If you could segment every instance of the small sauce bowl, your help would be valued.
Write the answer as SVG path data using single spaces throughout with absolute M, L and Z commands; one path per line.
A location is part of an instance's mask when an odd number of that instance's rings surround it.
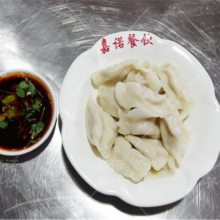
M 30 73 L 26 71 L 14 71 L 1 75 L 0 76 L 0 155 L 9 156 L 19 156 L 31 152 L 43 144 L 49 137 L 55 125 L 57 117 L 57 105 L 53 90 L 49 83 L 44 78 L 38 74 Z

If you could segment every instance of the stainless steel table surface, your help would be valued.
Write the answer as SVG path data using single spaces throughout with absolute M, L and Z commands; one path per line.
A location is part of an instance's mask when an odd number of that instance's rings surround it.
M 220 99 L 220 0 L 197 0 L 193 1 L 169 0 L 117 1 L 107 0 L 77 0 L 73 1 L 67 0 L 0 0 L 0 72 L 4 72 L 17 69 L 25 69 L 42 74 L 52 84 L 58 96 L 65 73 L 73 60 L 81 53 L 92 46 L 101 37 L 113 32 L 129 30 L 141 30 L 153 32 L 160 37 L 173 40 L 185 47 L 199 60 L 209 73 L 214 83 L 218 100 Z M 135 217 L 156 218 L 197 218 L 201 219 L 220 218 L 220 159 L 216 164 L 212 171 L 200 180 L 192 192 L 182 200 L 173 204 L 156 208 L 141 208 L 131 206 L 117 198 L 103 195 L 97 192 L 84 182 L 69 163 L 63 149 L 58 122 L 54 134 L 49 143 L 33 153 L 29 155 L 12 159 L 1 157 L 0 168 L 0 217 L 4 219 L 9 218 L 19 219 L 48 218 L 100 219 L 107 218 L 123 219 Z

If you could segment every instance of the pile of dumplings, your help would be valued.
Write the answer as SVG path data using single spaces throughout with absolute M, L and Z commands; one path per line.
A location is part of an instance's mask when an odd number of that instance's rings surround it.
M 166 64 L 160 67 L 154 65 L 147 62 L 141 64 L 135 60 L 127 60 L 99 71 L 92 74 L 91 79 L 91 83 L 97 91 L 96 101 L 90 97 L 87 104 L 85 117 L 87 137 L 91 145 L 96 147 L 102 158 L 117 172 L 134 182 L 138 182 L 144 179 L 150 171 L 158 172 L 164 169 L 168 169 L 174 171 L 179 165 L 181 159 L 185 153 L 189 144 L 189 132 L 185 125 L 185 120 L 190 114 L 192 107 L 192 101 L 187 92 L 187 86 L 176 68 L 170 64 Z

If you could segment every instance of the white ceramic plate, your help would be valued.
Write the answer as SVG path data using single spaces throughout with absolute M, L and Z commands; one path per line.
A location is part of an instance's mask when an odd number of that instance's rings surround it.
M 163 205 L 177 201 L 187 195 L 194 187 L 199 179 L 210 171 L 213 167 L 218 157 L 220 144 L 220 118 L 219 105 L 215 97 L 213 85 L 209 76 L 203 67 L 194 56 L 181 46 L 172 41 L 162 39 L 151 33 L 153 44 L 143 45 L 142 38 L 145 32 L 149 38 L 148 32 L 129 31 L 117 33 L 104 37 L 110 47 L 108 52 L 103 55 L 101 51 L 102 39 L 99 40 L 93 47 L 82 54 L 75 60 L 69 69 L 64 80 L 60 96 L 60 112 L 63 123 L 62 136 L 65 151 L 71 163 L 84 180 L 95 189 L 104 194 L 117 196 L 126 202 L 135 206 L 150 207 Z M 146 59 L 158 65 L 168 62 L 172 63 L 178 67 L 188 84 L 188 90 L 194 101 L 194 107 L 190 116 L 187 120 L 187 124 L 191 132 L 191 144 L 182 160 L 181 166 L 177 170 L 175 175 L 161 178 L 145 178 L 142 182 L 135 184 L 124 178 L 109 167 L 105 161 L 95 156 L 87 140 L 84 120 L 85 106 L 89 96 L 94 93 L 90 80 L 91 73 L 96 70 L 101 69 L 124 60 L 137 58 L 141 61 Z M 115 49 L 114 39 L 121 36 L 124 40 L 124 48 Z M 138 45 L 131 48 L 131 44 L 128 44 L 128 38 L 129 34 L 134 34 L 139 41 L 134 42 Z

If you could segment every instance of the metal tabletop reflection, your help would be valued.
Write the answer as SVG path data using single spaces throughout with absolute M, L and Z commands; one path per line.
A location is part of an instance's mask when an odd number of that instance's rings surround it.
M 220 100 L 220 0 L 209 0 L 185 1 L 175 0 L 119 1 L 105 0 L 101 1 L 95 0 L 40 0 L 36 1 L 16 0 L 0 0 L 0 72 L 6 72 L 12 70 L 24 69 L 42 74 L 52 85 L 58 96 L 62 81 L 70 65 L 77 56 L 89 48 L 101 37 L 114 32 L 130 30 L 140 30 L 152 32 L 161 37 L 175 41 L 190 51 L 204 66 L 212 79 L 215 86 L 217 99 Z M 53 135 L 47 145 L 43 146 L 35 152 L 27 157 L 8 159 L 0 158 L 0 218 L 30 219 L 37 218 L 66 218 L 99 219 L 107 218 L 126 219 L 135 216 L 144 216 L 151 219 L 156 218 L 206 218 L 220 218 L 220 193 L 219 189 L 220 179 L 220 159 L 216 164 L 212 171 L 200 180 L 192 192 L 182 200 L 166 206 L 154 208 L 140 208 L 131 206 L 115 197 L 102 195 L 85 183 L 70 164 L 63 150 L 59 127 L 62 123 L 59 118 Z

